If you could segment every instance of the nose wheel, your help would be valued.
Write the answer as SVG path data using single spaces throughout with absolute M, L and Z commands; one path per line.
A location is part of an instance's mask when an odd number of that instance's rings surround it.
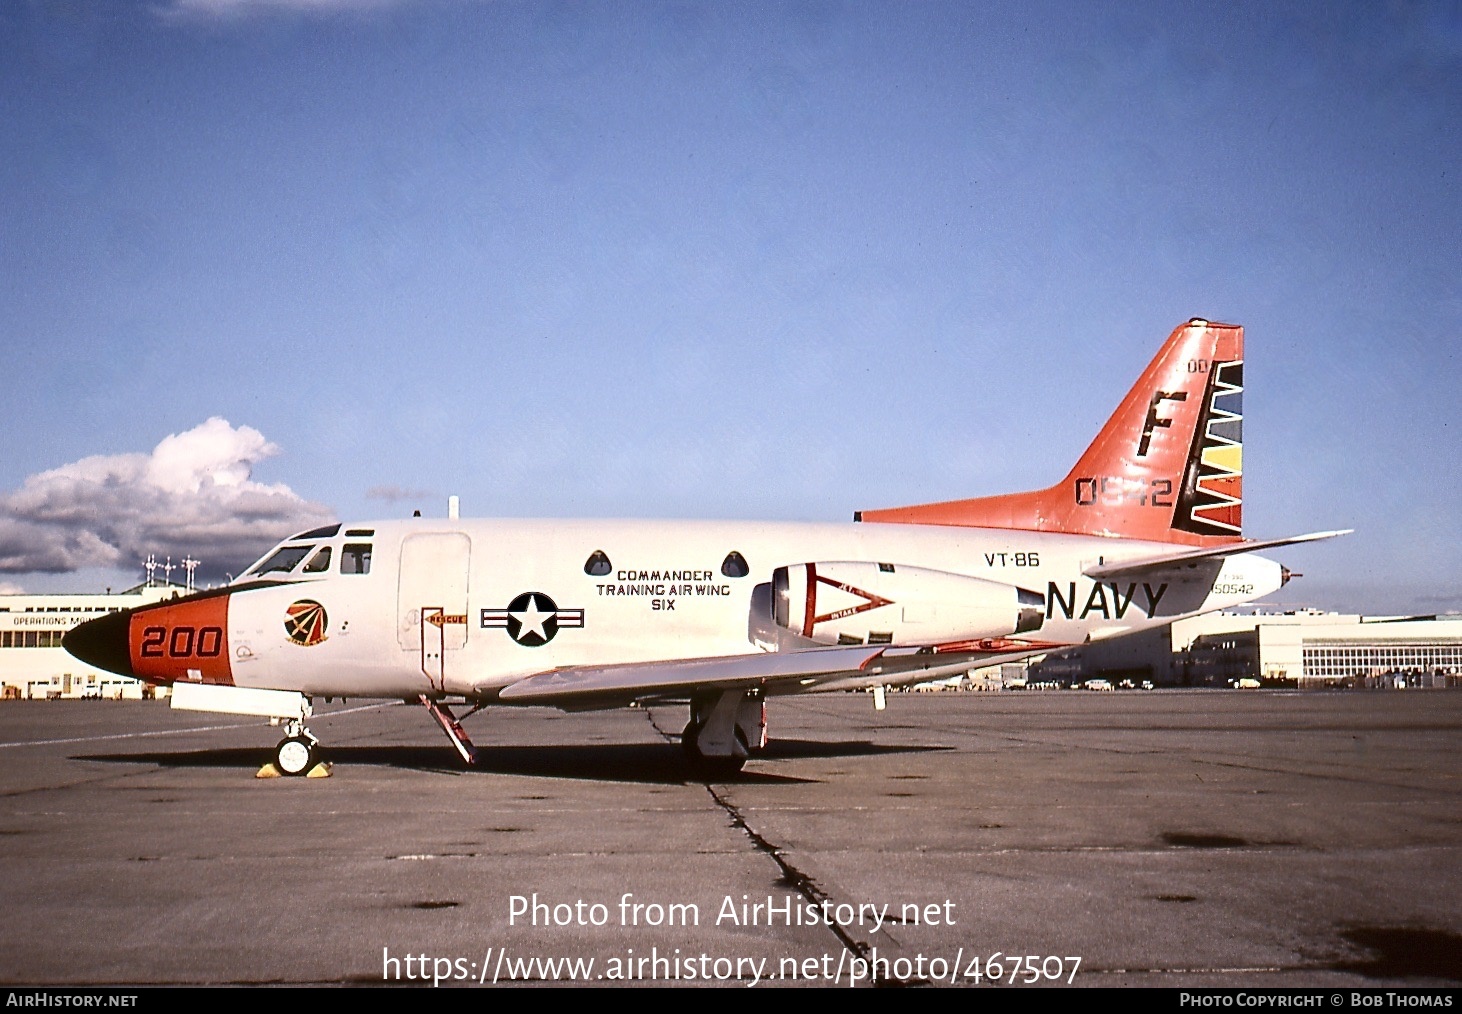
M 316 764 L 318 741 L 299 721 L 291 721 L 286 724 L 286 737 L 277 745 L 275 755 L 275 765 L 282 774 L 289 776 L 303 776 Z

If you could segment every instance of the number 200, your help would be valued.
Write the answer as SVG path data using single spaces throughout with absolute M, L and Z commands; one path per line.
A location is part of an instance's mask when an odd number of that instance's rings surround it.
M 160 626 L 145 627 L 139 654 L 145 658 L 156 658 L 169 657 L 176 658 L 197 657 L 210 658 L 219 656 L 222 652 L 223 642 L 223 629 L 217 626 L 205 626 L 201 628 L 190 626 L 177 626 L 170 629 Z

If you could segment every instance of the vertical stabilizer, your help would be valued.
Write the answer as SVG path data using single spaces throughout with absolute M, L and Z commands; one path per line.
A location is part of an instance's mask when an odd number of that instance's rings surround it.
M 1176 328 L 1063 482 L 1044 490 L 858 513 L 860 521 L 1011 529 L 1122 537 L 1198 546 L 1223 545 L 1241 540 L 1242 460 L 1243 328 L 1196 319 Z

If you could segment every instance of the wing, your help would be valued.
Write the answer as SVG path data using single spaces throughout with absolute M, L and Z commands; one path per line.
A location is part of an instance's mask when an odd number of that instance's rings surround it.
M 976 666 L 1023 657 L 1053 646 L 1001 638 L 944 647 L 863 645 L 610 665 L 565 667 L 533 675 L 502 689 L 498 697 L 505 703 L 551 705 L 567 710 L 588 710 L 619 706 L 635 701 L 682 699 L 694 693 L 740 689 L 760 689 L 770 696 L 862 685 L 915 682 L 952 676 Z

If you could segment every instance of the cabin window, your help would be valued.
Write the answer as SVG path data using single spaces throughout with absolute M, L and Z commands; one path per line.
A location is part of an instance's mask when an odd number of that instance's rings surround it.
M 287 573 L 293 569 L 315 547 L 311 544 L 302 546 L 286 546 L 278 550 L 250 572 L 261 576 L 276 572 Z
M 584 566 L 584 572 L 591 576 L 605 576 L 610 574 L 612 570 L 612 564 L 606 553 L 601 550 L 595 550 L 588 558 Z
M 370 573 L 371 554 L 372 548 L 371 544 L 353 544 L 347 543 L 342 547 L 341 568 L 341 574 L 366 574 Z
M 331 560 L 332 550 L 330 546 L 325 546 L 318 551 L 303 568 L 303 573 L 322 573 L 328 571 Z
M 726 577 L 738 578 L 746 576 L 750 570 L 749 566 L 742 554 L 733 550 L 727 554 L 721 566 L 721 573 Z

